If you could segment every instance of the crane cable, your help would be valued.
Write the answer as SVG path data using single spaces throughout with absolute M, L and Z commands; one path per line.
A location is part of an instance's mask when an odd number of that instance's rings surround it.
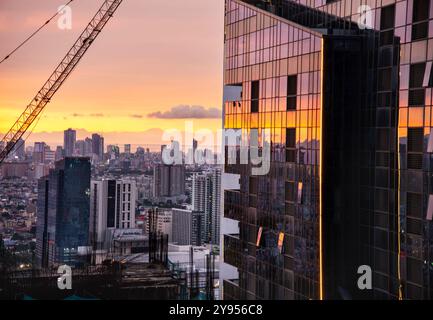
M 70 0 L 65 4 L 52 16 L 41 26 L 27 38 L 4 58 L 0 61 L 0 64 L 4 62 L 6 60 L 32 38 L 41 30 L 47 25 L 67 6 L 75 0 Z M 26 141 L 36 127 L 40 120 L 44 110 L 42 110 L 42 111 L 38 116 L 35 123 L 32 126 L 32 127 L 27 134 L 27 136 L 22 141 Z M 20 147 L 19 145 L 18 148 Z
M 64 8 L 74 1 L 75 0 L 70 0 L 64 5 L 52 16 L 41 26 L 28 37 L 22 42 L 4 58 L 0 61 L 0 65 L 1 64 L 6 60 L 9 59 L 11 55 L 12 55 L 24 45 L 31 39 L 40 31 L 47 25 L 57 16 L 62 12 Z

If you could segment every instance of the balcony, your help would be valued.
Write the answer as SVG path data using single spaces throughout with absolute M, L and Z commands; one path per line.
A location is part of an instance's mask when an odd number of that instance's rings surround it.
M 224 300 L 239 300 L 240 298 L 240 291 L 239 284 L 238 280 L 234 279 L 235 280 L 227 280 L 229 279 L 223 281 L 223 296 Z

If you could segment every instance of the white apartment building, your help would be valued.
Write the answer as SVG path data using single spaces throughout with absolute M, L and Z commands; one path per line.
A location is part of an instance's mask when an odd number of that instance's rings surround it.
M 91 180 L 90 211 L 90 218 L 89 222 L 90 230 L 90 239 L 94 252 L 99 255 L 104 255 L 111 249 L 112 239 L 110 239 L 114 229 L 135 229 L 136 198 L 137 190 L 135 181 L 130 179 L 114 179 L 106 178 L 98 180 Z

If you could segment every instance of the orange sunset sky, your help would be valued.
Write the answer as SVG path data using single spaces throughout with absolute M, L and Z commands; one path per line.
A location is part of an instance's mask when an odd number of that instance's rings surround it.
M 214 130 L 221 128 L 222 81 L 223 61 L 223 38 L 224 0 L 124 0 L 113 18 L 86 54 L 71 76 L 46 108 L 28 143 L 44 140 L 53 145 L 62 143 L 64 130 L 70 127 L 78 130 L 79 140 L 91 132 L 103 133 L 107 143 L 119 144 L 126 143 L 139 144 L 158 143 L 161 129 L 177 128 L 183 131 L 185 116 L 192 118 L 196 129 L 207 128 Z M 59 30 L 56 19 L 9 59 L 0 66 L 0 133 L 5 133 L 44 83 L 103 2 L 102 0 L 76 0 L 71 4 L 73 21 L 72 30 Z M 56 11 L 67 0 L 0 0 L 0 60 Z

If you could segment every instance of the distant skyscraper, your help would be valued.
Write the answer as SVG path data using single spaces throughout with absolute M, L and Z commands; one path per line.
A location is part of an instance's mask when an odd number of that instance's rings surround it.
M 25 159 L 25 142 L 23 139 L 19 139 L 12 150 L 10 154 L 11 155 L 10 157 L 22 160 Z
M 112 160 L 117 159 L 120 155 L 120 151 L 118 146 L 114 145 L 108 145 L 107 147 L 107 151 L 109 159 Z
M 131 153 L 131 144 L 125 144 L 124 147 L 124 153 L 129 154 Z
M 85 156 L 85 141 L 81 140 L 77 140 L 75 144 L 75 154 L 79 156 Z
M 100 155 L 99 153 L 100 160 L 103 160 L 104 158 L 104 137 L 101 136 L 100 141 Z
M 96 155 L 97 155 L 99 160 L 103 160 L 104 148 L 104 138 L 98 134 L 93 134 L 92 137 L 92 153 Z
M 67 157 L 55 163 L 55 169 L 51 170 L 48 176 L 41 178 L 38 183 L 37 230 L 36 256 L 39 263 L 42 267 L 48 267 L 57 264 L 66 264 L 70 266 L 76 266 L 88 261 L 89 244 L 90 168 L 90 162 L 88 158 L 77 158 Z
M 64 156 L 67 157 L 71 157 L 74 153 L 75 146 L 76 140 L 76 131 L 71 129 L 69 129 L 64 131 L 64 142 L 63 146 L 64 150 Z
M 91 156 L 92 154 L 93 147 L 92 143 L 92 139 L 91 138 L 87 138 L 83 141 L 85 142 L 84 151 L 84 155 L 87 156 Z
M 195 139 L 193 139 L 193 150 L 194 154 L 197 149 L 198 147 L 198 141 Z
M 137 147 L 135 155 L 136 154 L 138 156 L 143 156 L 145 152 L 144 148 L 142 147 Z
M 177 196 L 184 195 L 185 191 L 185 167 L 182 165 L 169 165 L 159 164 L 154 167 L 154 198 L 167 197 L 173 197 Z
M 168 145 L 161 145 L 161 151 L 160 156 L 161 154 L 161 160 L 162 158 L 162 157 L 164 150 L 167 146 Z
M 203 212 L 172 208 L 172 242 L 181 245 L 189 245 L 200 246 L 205 243 L 205 221 Z
M 205 242 L 219 245 L 220 233 L 220 216 L 221 184 L 221 170 L 217 168 L 198 174 L 193 174 L 192 193 L 192 200 L 193 210 L 205 213 L 204 214 L 205 224 Z
M 46 145 L 45 142 L 36 142 L 34 143 L 33 154 L 33 163 L 44 163 L 44 154 Z
M 35 142 L 34 145 L 33 152 L 38 152 L 43 153 L 44 149 L 45 149 L 46 143 L 44 142 Z
M 187 156 L 191 157 L 189 159 L 195 162 L 195 157 L 196 151 L 198 148 L 198 141 L 195 139 L 193 139 L 192 144 L 192 150 L 189 150 L 187 151 L 188 153 L 192 151 L 192 154 Z
M 64 152 L 62 147 L 61 146 L 57 146 L 55 153 L 55 161 L 58 161 L 62 159 L 64 155 Z
M 44 163 L 48 164 L 56 162 L 55 161 L 55 151 L 52 151 L 49 145 L 45 145 L 44 148 L 43 157 Z

